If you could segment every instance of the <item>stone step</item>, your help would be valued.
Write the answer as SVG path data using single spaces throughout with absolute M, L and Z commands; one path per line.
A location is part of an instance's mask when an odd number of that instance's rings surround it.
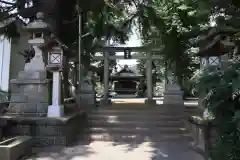
M 93 115 L 88 115 L 88 118 L 91 122 L 91 120 L 100 120 L 104 119 L 106 121 L 139 121 L 143 122 L 145 121 L 149 121 L 154 123 L 154 121 L 171 121 L 175 120 L 176 121 L 180 121 L 184 119 L 186 117 L 182 116 L 164 115 L 157 115 L 159 116 L 144 114 L 123 114 L 119 115 L 99 114 L 91 114 Z
M 161 136 L 159 135 L 168 134 L 166 135 L 175 134 L 184 134 L 188 133 L 187 129 L 185 128 L 179 128 L 175 127 L 173 128 L 167 127 L 169 128 L 160 127 L 156 128 L 156 127 L 136 127 L 128 128 L 130 127 L 118 127 L 106 128 L 96 127 L 92 127 L 88 129 L 89 134 L 90 133 L 100 133 L 105 134 L 103 133 L 114 134 L 149 134 L 147 135 L 155 134 Z
M 184 109 L 182 112 L 178 110 L 172 110 L 166 111 L 158 109 L 150 109 L 142 110 L 144 109 L 136 110 L 138 109 L 132 110 L 134 109 L 129 110 L 125 109 L 104 109 L 100 110 L 95 110 L 90 113 L 93 114 L 125 114 L 130 115 L 137 114 L 156 115 L 179 115 L 183 113 L 184 113 Z
M 186 109 L 182 106 L 172 105 L 168 106 L 164 105 L 160 105 L 156 107 L 147 107 L 143 105 L 134 105 L 130 104 L 124 105 L 120 104 L 114 105 L 110 107 L 102 107 L 95 110 L 91 112 L 88 116 L 88 122 L 89 128 L 86 129 L 86 135 L 89 135 L 89 140 L 110 141 L 144 141 L 148 140 L 155 141 L 174 141 L 178 140 L 185 141 L 192 141 L 192 138 L 188 131 L 183 122 L 186 118 L 189 113 L 189 110 L 183 110 Z
M 189 115 L 202 115 L 203 113 L 203 112 L 200 108 L 194 107 L 186 107 L 184 110 L 185 113 Z
M 170 109 L 168 108 L 175 109 L 184 108 L 184 105 L 162 105 L 164 104 L 160 105 L 154 105 L 138 104 L 113 104 L 110 106 L 102 106 L 98 108 L 101 109 L 126 109 L 130 110 L 139 109 L 145 110 L 152 109 Z
M 95 119 L 97 120 L 92 120 L 88 122 L 90 126 L 94 126 L 109 127 L 142 127 L 146 126 L 151 127 L 179 127 L 183 126 L 184 123 L 181 121 L 177 120 L 161 121 L 163 120 L 157 121 L 145 121 L 145 122 L 137 120 L 135 121 L 109 121 L 102 119 Z
M 194 115 L 198 115 L 202 113 L 202 112 L 196 109 L 186 109 L 181 112 L 179 111 L 162 111 L 157 109 L 153 110 L 125 110 L 123 109 L 119 110 L 111 109 L 108 109 L 104 110 L 95 110 L 91 112 L 91 115 L 124 115 L 140 115 L 140 116 L 144 115 L 157 116 L 166 115 L 177 116 L 181 115 L 183 116 Z
M 148 141 L 153 142 L 167 141 L 168 142 L 172 141 L 176 142 L 181 141 L 185 142 L 189 142 L 193 141 L 193 139 L 190 134 L 183 134 L 165 135 L 158 135 L 160 134 L 155 135 L 151 135 L 135 134 L 110 134 L 112 135 L 106 134 L 99 134 L 93 133 L 95 134 L 89 134 L 84 138 L 93 141 L 103 141 L 122 142 L 144 142 Z

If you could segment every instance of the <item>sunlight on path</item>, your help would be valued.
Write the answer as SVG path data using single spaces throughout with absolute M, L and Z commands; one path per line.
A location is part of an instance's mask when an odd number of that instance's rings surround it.
M 42 153 L 37 156 L 38 158 L 34 157 L 27 160 L 122 160 L 126 159 L 147 160 L 203 160 L 200 155 L 198 155 L 189 149 L 186 145 L 173 143 L 171 144 L 165 142 L 165 143 L 158 142 L 158 143 L 145 142 L 140 144 L 132 143 L 120 144 L 116 144 L 109 142 L 93 142 L 88 145 L 81 145 L 69 148 L 64 149 L 59 152 L 51 153 L 50 149 L 48 149 L 48 152 Z

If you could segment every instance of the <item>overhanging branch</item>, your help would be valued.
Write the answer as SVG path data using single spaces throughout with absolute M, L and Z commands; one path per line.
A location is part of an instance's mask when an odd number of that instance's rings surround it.
M 1 3 L 9 5 L 16 5 L 16 3 L 8 2 L 9 1 L 0 0 L 0 4 Z

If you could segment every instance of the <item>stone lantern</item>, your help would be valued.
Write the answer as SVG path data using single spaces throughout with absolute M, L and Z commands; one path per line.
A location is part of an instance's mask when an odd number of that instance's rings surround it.
M 33 51 L 34 55 L 25 66 L 24 70 L 19 72 L 17 79 L 12 80 L 11 97 L 10 104 L 3 116 L 0 116 L 1 121 L 6 122 L 8 127 L 4 128 L 4 133 L 10 137 L 30 135 L 33 139 L 30 146 L 43 148 L 49 146 L 66 146 L 74 143 L 80 128 L 77 125 L 82 118 L 82 111 L 81 113 L 77 111 L 73 113 L 69 112 L 67 116 L 63 116 L 63 108 L 60 102 L 60 74 L 62 67 L 62 56 L 63 52 L 62 49 L 66 47 L 57 40 L 50 36 L 52 32 L 48 24 L 43 21 L 43 13 L 38 13 L 36 21 L 32 22 L 24 28 L 30 33 L 29 43 Z M 53 95 L 52 104 L 50 107 L 48 102 L 49 96 L 49 82 L 47 79 L 47 68 L 53 73 Z M 46 53 L 49 52 L 49 60 L 46 65 L 43 58 L 43 53 Z M 22 138 L 20 138 L 21 142 Z
M 31 57 L 29 62 L 24 65 L 24 70 L 19 72 L 17 79 L 11 80 L 12 87 L 11 88 L 11 98 L 9 108 L 6 114 L 9 115 L 16 115 L 36 117 L 43 117 L 47 116 L 48 102 L 48 83 L 43 53 L 41 46 L 45 44 L 49 37 L 52 32 L 51 28 L 48 24 L 43 21 L 45 15 L 41 12 L 36 14 L 36 20 L 28 24 L 24 29 L 30 35 L 28 42 L 30 46 L 32 54 L 27 56 Z
M 50 37 L 51 33 L 53 33 L 52 27 L 50 25 L 43 21 L 44 17 L 44 15 L 42 12 L 38 12 L 36 16 L 36 20 L 28 24 L 24 29 L 29 34 L 29 38 L 28 43 L 31 45 L 35 52 L 35 58 L 34 56 L 30 63 L 27 63 L 25 67 L 25 70 L 46 70 L 45 67 L 44 58 L 43 53 L 40 47 L 46 43 Z
M 221 55 L 222 57 L 225 53 L 224 51 L 223 53 L 224 47 L 225 46 L 221 43 L 220 38 L 221 37 L 217 37 L 204 48 L 200 49 L 200 53 L 199 51 L 198 55 L 200 58 L 200 66 L 203 68 L 211 66 L 220 66 L 221 64 Z
M 200 68 L 206 68 L 215 66 L 220 68 L 224 67 L 228 64 L 229 60 L 229 53 L 231 53 L 235 47 L 234 43 L 231 40 L 230 36 L 237 32 L 236 31 L 236 30 L 229 28 L 215 28 L 211 29 L 208 35 L 201 41 L 205 43 L 206 44 L 201 46 L 198 55 L 200 58 Z M 201 93 L 201 95 L 199 95 L 199 102 L 200 107 L 205 108 L 203 105 L 203 98 L 205 95 L 205 93 Z M 208 115 L 210 114 L 206 108 L 203 115 Z
M 36 20 L 28 24 L 24 29 L 24 30 L 28 32 L 30 37 L 29 39 L 29 43 L 34 44 L 37 42 L 38 43 L 45 43 L 45 40 L 48 39 L 53 32 L 53 30 L 51 26 L 47 23 L 43 21 L 44 17 L 44 13 L 40 12 L 38 12 L 36 16 Z
M 207 36 L 201 40 L 206 44 L 201 46 L 198 55 L 200 58 L 200 67 L 203 68 L 213 66 L 217 66 L 222 67 L 224 63 L 228 61 L 229 58 L 228 55 L 234 49 L 235 45 L 231 40 L 230 36 L 237 32 L 238 31 L 232 28 L 227 27 L 223 28 L 212 28 Z

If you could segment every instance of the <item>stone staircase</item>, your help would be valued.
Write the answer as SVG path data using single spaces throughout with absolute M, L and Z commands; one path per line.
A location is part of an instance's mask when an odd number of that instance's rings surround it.
M 114 104 L 109 107 L 100 107 L 96 110 L 92 111 L 88 116 L 88 122 L 89 126 L 87 130 L 87 133 L 89 140 L 98 141 L 126 142 L 135 142 L 152 141 L 156 142 L 161 141 L 182 141 L 187 142 L 192 141 L 192 138 L 184 124 L 184 115 L 183 106 L 168 106 L 164 105 L 154 106 L 147 106 L 143 104 Z

